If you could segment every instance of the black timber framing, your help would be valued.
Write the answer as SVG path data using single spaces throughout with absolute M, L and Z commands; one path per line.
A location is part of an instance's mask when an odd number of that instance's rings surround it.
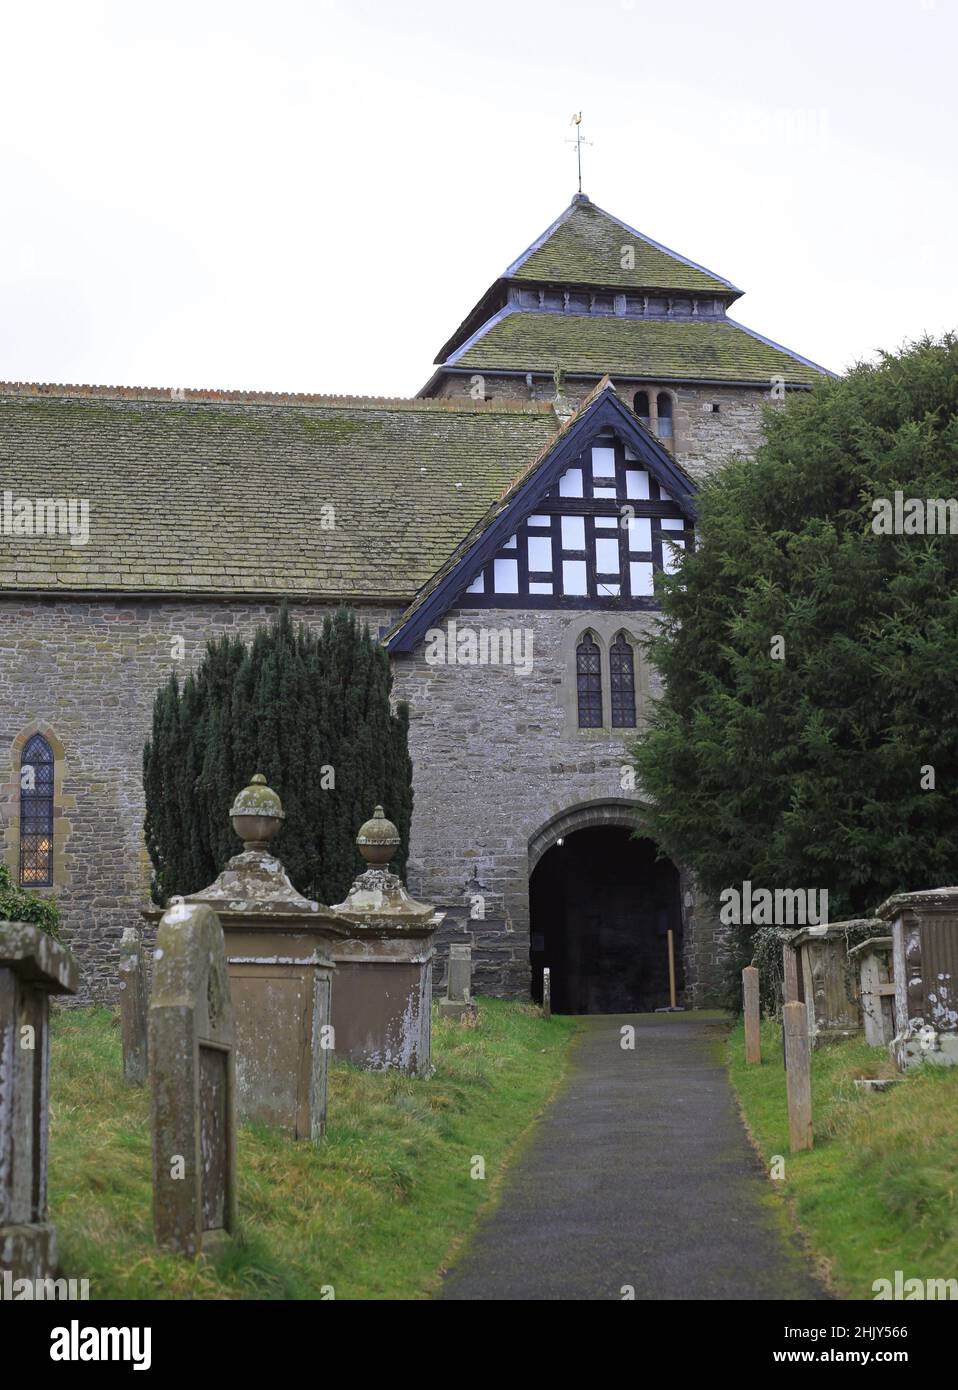
M 683 516 L 689 524 L 696 518 L 696 487 L 663 446 L 644 429 L 608 384 L 571 422 L 539 464 L 506 494 L 492 519 L 481 523 L 471 543 L 468 536 L 457 556 L 405 616 L 385 642 L 391 653 L 411 652 L 434 622 L 463 598 L 467 607 L 530 607 L 638 611 L 657 608 L 652 595 L 639 598 L 547 595 L 464 595 L 464 590 L 527 518 L 539 510 L 563 473 L 603 434 L 614 433 L 633 453 L 655 482 L 666 489 L 676 505 L 658 502 L 652 516 Z M 549 512 L 558 511 L 560 503 L 578 502 L 578 514 L 594 514 L 599 504 L 589 499 L 548 499 Z M 620 503 L 608 498 L 609 514 L 620 514 Z

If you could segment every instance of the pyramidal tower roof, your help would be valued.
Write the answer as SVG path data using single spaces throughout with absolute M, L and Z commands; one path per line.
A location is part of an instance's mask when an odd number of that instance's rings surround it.
M 827 370 L 729 318 L 726 310 L 744 292 L 730 281 L 645 235 L 578 193 L 557 219 L 496 279 L 434 358 L 438 368 L 419 394 L 440 394 L 449 375 L 493 373 L 499 375 L 546 376 L 560 368 L 567 377 L 600 378 L 606 372 L 631 380 L 766 384 L 770 378 L 781 378 L 790 386 L 809 386 Z
M 723 277 L 665 247 L 593 204 L 585 194 L 577 194 L 568 208 L 506 269 L 502 279 L 613 288 L 696 291 L 726 296 L 730 302 L 743 292 Z

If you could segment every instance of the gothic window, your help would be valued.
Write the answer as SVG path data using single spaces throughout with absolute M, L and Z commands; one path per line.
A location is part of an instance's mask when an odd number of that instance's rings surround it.
M 632 646 L 623 634 L 619 632 L 609 649 L 611 709 L 611 724 L 613 728 L 631 728 L 636 726 L 634 654 Z
M 20 769 L 20 848 L 19 879 L 20 885 L 32 887 L 52 886 L 53 877 L 54 758 L 50 743 L 37 733 L 29 739 L 23 750 Z
M 578 724 L 579 728 L 602 728 L 601 654 L 600 649 L 590 633 L 586 633 L 576 649 Z
M 634 413 L 638 416 L 642 424 L 649 429 L 651 418 L 649 396 L 647 391 L 642 390 L 635 393 L 633 404 Z
M 659 392 L 657 399 L 658 433 L 660 438 L 670 441 L 673 437 L 673 404 L 671 396 L 666 392 Z

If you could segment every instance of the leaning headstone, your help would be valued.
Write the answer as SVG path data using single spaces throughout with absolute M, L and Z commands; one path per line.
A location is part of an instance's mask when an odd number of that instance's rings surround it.
M 849 950 L 849 960 L 857 965 L 859 972 L 861 1005 L 866 1043 L 872 1046 L 887 1046 L 894 1038 L 894 1000 L 895 986 L 891 976 L 891 960 L 893 941 L 892 936 L 872 937 Z
M 785 1004 L 783 1009 L 787 1099 L 789 1126 L 790 1151 L 795 1152 L 812 1148 L 813 1144 L 809 1039 L 807 1011 L 802 1003 L 792 1001 Z
M 461 1021 L 465 1018 L 475 1017 L 477 1010 L 471 994 L 472 966 L 471 945 L 453 942 L 449 948 L 448 969 L 445 997 L 439 1002 L 439 1012 L 441 1019 Z
M 232 857 L 214 883 L 185 899 L 190 903 L 203 903 L 215 910 L 225 937 L 235 1035 L 236 1101 L 238 1117 L 278 1129 L 292 1138 L 317 1142 L 325 1135 L 329 1059 L 336 1041 L 331 1024 L 331 982 L 335 967 L 328 953 L 332 942 L 346 936 L 346 930 L 328 909 L 298 893 L 269 844 L 286 820 L 279 797 L 258 773 L 237 796 L 229 813 L 234 832 L 243 842 L 243 852 Z
M 895 1036 L 890 1047 L 901 1071 L 925 1062 L 934 1065 L 958 1065 L 958 887 L 952 886 L 932 890 L 894 895 L 878 908 L 878 916 L 891 925 L 893 941 L 893 969 L 895 985 Z
M 236 1229 L 236 1160 L 235 1095 L 232 1012 L 223 933 L 215 912 L 207 906 L 179 903 L 162 915 L 157 932 L 149 1027 L 155 1238 L 158 1245 L 191 1257 L 221 1242 Z
M 332 948 L 337 970 L 332 1009 L 337 1055 L 370 1070 L 396 1069 L 411 1075 L 428 1075 L 431 1070 L 431 1025 L 433 937 L 445 914 L 411 898 L 400 878 L 386 869 L 400 842 L 398 830 L 377 805 L 372 818 L 361 826 L 356 843 L 369 868 L 356 878 L 345 901 L 329 909 L 349 935 Z
M 119 982 L 124 1081 L 131 1085 L 144 1085 L 147 1079 L 148 1063 L 148 1029 L 147 1025 L 148 1003 L 147 970 L 141 934 L 136 928 L 129 927 L 124 930 L 120 948 Z
M 756 1064 L 761 1062 L 761 1050 L 760 1035 L 761 1031 L 759 973 L 757 967 L 751 965 L 744 968 L 742 973 L 743 991 L 743 1007 L 745 1031 L 745 1059 L 747 1064 Z
M 45 1279 L 54 1276 L 57 1261 L 55 1228 L 47 1221 L 47 1163 L 50 994 L 75 994 L 79 977 L 78 963 L 69 951 L 37 927 L 22 923 L 0 924 L 0 1274 L 9 1274 L 12 1279 Z

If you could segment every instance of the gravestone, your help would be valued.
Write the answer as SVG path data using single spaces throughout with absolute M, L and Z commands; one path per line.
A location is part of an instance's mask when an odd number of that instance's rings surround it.
M 452 942 L 449 947 L 448 968 L 445 997 L 439 1002 L 439 1014 L 442 1019 L 461 1021 L 467 1017 L 475 1017 L 477 1010 L 471 994 L 472 968 L 471 945 Z
M 124 930 L 120 948 L 119 981 L 124 1080 L 130 1085 L 142 1085 L 146 1083 L 148 1068 L 148 1000 L 147 967 L 141 934 L 136 928 L 130 927 Z
M 893 941 L 892 936 L 872 937 L 849 950 L 849 960 L 855 964 L 859 971 L 861 1005 L 866 1043 L 872 1046 L 885 1046 L 891 1043 L 895 1033 L 894 1018 L 894 1000 L 895 986 L 892 979 L 891 964 Z
M 347 936 L 346 927 L 327 909 L 298 893 L 269 845 L 285 818 L 279 797 L 258 773 L 237 797 L 229 813 L 234 831 L 244 843 L 243 852 L 233 857 L 212 885 L 186 898 L 188 903 L 203 903 L 216 910 L 225 938 L 235 1032 L 236 1101 L 238 1117 L 275 1127 L 292 1138 L 318 1142 L 326 1131 L 329 1059 L 336 1041 L 331 1025 L 333 962 L 329 954 L 331 944 Z
M 542 1011 L 545 1019 L 551 1019 L 551 971 L 550 967 L 543 967 L 543 976 Z
M 332 948 L 337 973 L 332 1005 L 337 1054 L 354 1063 L 372 1070 L 397 1069 L 411 1075 L 428 1075 L 431 1069 L 431 1024 L 433 937 L 445 914 L 412 899 L 399 877 L 385 868 L 400 843 L 397 829 L 377 805 L 373 817 L 361 827 L 356 842 L 369 868 L 356 878 L 345 901 L 329 909 L 348 934 Z
M 880 917 L 891 926 L 893 942 L 893 968 L 895 987 L 895 1036 L 890 1047 L 900 1069 L 905 1071 L 924 1062 L 934 1065 L 958 1065 L 958 887 L 951 887 L 893 895 L 877 910 Z
M 223 933 L 215 912 L 207 906 L 179 902 L 162 915 L 157 930 L 149 1027 L 155 1240 L 161 1246 L 192 1257 L 222 1242 L 234 1231 L 236 1216 L 236 1150 L 233 1024 Z
M 860 935 L 866 930 L 879 935 L 884 925 L 878 919 L 851 919 L 845 921 L 802 928 L 791 938 L 791 946 L 799 952 L 802 992 L 808 1016 L 808 1033 L 811 1046 L 816 1047 L 828 1042 L 855 1036 L 861 1031 L 861 1020 L 853 969 L 848 964 L 848 943 L 850 934 Z
M 13 1280 L 53 1278 L 57 1264 L 55 1228 L 47 1221 L 47 1169 L 49 1050 L 49 997 L 53 994 L 74 994 L 80 977 L 77 962 L 69 951 L 35 926 L 22 923 L 0 923 L 0 1273 L 9 1274 Z

